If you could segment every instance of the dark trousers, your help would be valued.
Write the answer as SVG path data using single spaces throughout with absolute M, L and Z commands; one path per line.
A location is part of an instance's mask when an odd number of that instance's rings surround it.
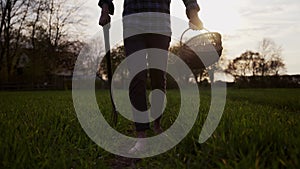
M 143 64 L 147 65 L 151 65 L 152 55 L 168 55 L 168 50 L 171 38 L 168 36 L 157 34 L 147 33 L 149 34 L 140 34 L 132 36 L 128 38 L 124 39 L 124 44 L 127 57 L 134 53 L 141 50 L 145 49 L 149 49 L 149 51 L 145 50 L 145 51 L 141 53 L 141 57 L 145 58 L 142 63 L 139 62 L 138 64 Z M 146 111 L 148 109 L 147 105 L 146 84 L 148 71 L 149 73 L 151 82 L 151 86 L 152 90 L 158 89 L 164 92 L 166 91 L 166 75 L 165 71 L 163 71 L 156 69 L 151 69 L 149 70 L 144 70 L 138 73 L 133 79 L 130 84 L 129 89 L 129 96 L 132 106 L 134 106 L 136 110 L 142 111 Z M 150 128 L 149 123 L 141 123 L 135 122 L 136 131 L 144 131 Z M 154 117 L 156 116 L 152 116 L 162 110 L 163 104 L 162 102 L 160 106 L 154 106 L 157 108 L 151 109 L 151 116 Z M 166 71 L 167 61 L 167 57 L 161 57 L 160 62 L 163 66 Z M 161 49 L 165 52 L 155 52 L 148 48 L 152 48 Z M 135 66 L 135 63 L 128 63 L 129 72 L 130 74 L 130 68 Z M 155 120 L 160 120 L 161 116 L 160 117 Z

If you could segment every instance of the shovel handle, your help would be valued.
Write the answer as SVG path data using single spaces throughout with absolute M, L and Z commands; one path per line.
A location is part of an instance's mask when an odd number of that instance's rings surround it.
M 111 63 L 110 48 L 110 40 L 109 33 L 110 25 L 106 25 L 103 27 L 104 39 L 105 43 L 105 47 L 106 55 L 105 55 L 107 63 L 107 72 L 109 83 L 109 85 L 111 85 L 112 77 L 112 68 Z
M 113 110 L 112 117 L 113 124 L 115 127 L 117 123 L 118 113 L 115 106 L 112 96 L 111 86 L 112 80 L 112 68 L 111 63 L 110 46 L 110 40 L 109 35 L 110 23 L 103 27 L 104 39 L 105 43 L 105 47 L 106 55 L 105 55 L 107 63 L 107 72 L 108 80 L 109 84 L 110 98 L 112 105 Z

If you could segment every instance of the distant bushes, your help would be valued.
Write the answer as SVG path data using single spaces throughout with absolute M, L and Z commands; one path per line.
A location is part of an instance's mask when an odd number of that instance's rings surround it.
M 230 84 L 230 86 L 240 88 L 299 88 L 300 86 L 300 75 L 284 75 L 282 76 L 248 76 L 240 77 L 236 79 L 236 82 Z

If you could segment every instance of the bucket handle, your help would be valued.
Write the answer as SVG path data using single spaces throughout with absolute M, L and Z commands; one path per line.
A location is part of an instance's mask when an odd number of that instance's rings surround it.
M 188 28 L 184 31 L 183 32 L 180 39 L 180 46 L 183 46 L 182 42 L 183 43 L 182 41 L 185 33 L 189 31 L 190 30 L 194 30 L 190 28 Z M 205 28 L 201 29 L 204 30 L 208 32 L 211 32 L 207 29 Z M 199 31 L 201 30 L 196 30 Z

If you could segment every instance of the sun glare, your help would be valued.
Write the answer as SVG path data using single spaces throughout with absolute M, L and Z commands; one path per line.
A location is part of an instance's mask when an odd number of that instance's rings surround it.
M 201 8 L 200 17 L 203 21 L 205 27 L 211 30 L 215 30 L 219 31 L 223 33 L 229 33 L 229 34 L 235 31 L 239 26 L 240 22 L 240 18 L 238 13 L 237 2 L 234 0 L 227 1 L 223 0 L 211 0 L 209 1 L 201 1 Z
M 245 2 L 242 2 L 238 0 L 198 0 L 201 10 L 199 13 L 200 18 L 203 22 L 205 27 L 210 30 L 228 34 L 232 33 L 240 26 L 240 22 L 239 7 Z M 182 2 L 183 1 L 173 0 L 171 4 L 171 15 L 174 16 L 181 18 L 186 19 L 185 12 L 183 9 L 185 8 Z

